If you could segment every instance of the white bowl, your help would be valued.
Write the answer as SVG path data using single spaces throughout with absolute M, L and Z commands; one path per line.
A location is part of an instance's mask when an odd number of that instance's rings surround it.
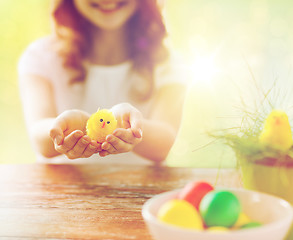
M 171 191 L 156 195 L 145 203 L 142 209 L 142 215 L 154 239 L 159 240 L 255 240 L 253 239 L 262 240 L 282 240 L 286 235 L 292 222 L 293 214 L 292 206 L 286 201 L 280 198 L 266 194 L 243 189 L 222 189 L 231 191 L 237 196 L 241 203 L 243 212 L 250 217 L 250 219 L 263 223 L 263 226 L 254 228 L 224 232 L 201 231 L 185 229 L 160 222 L 156 217 L 158 210 L 163 203 L 175 197 L 180 190 Z

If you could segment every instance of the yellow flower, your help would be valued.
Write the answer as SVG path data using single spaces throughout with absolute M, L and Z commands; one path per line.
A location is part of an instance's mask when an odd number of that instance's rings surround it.
M 107 135 L 111 134 L 117 127 L 117 121 L 115 117 L 112 112 L 107 109 L 101 109 L 103 110 L 98 110 L 96 113 L 92 114 L 90 118 L 88 119 L 86 127 L 87 134 L 91 139 L 96 141 L 100 143 L 104 142 Z
M 288 151 L 292 146 L 293 143 L 292 136 L 291 128 L 289 122 L 287 114 L 283 111 L 279 110 L 273 110 L 268 116 L 266 120 L 265 121 L 263 129 L 259 137 L 259 141 L 266 146 L 284 152 Z

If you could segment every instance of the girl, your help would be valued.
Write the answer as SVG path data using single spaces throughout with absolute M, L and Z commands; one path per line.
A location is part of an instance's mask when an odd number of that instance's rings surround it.
M 26 122 L 31 141 L 39 159 L 55 162 L 65 162 L 69 159 L 80 159 L 76 162 L 97 161 L 98 157 L 97 153 L 102 157 L 108 155 L 107 161 L 123 161 L 127 163 L 148 161 L 160 162 L 165 159 L 175 139 L 180 121 L 185 89 L 171 65 L 167 50 L 164 46 L 163 42 L 166 32 L 156 0 L 53 0 L 52 16 L 54 24 L 54 33 L 31 44 L 21 57 L 19 64 L 20 89 Z M 107 136 L 106 142 L 100 144 L 90 139 L 85 133 L 86 120 L 99 108 L 109 108 L 117 118 L 119 127 L 113 133 Z

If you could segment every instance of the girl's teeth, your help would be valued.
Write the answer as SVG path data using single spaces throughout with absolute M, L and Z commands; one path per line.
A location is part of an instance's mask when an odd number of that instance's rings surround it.
M 118 4 L 114 3 L 109 3 L 111 4 L 105 4 L 100 6 L 101 9 L 108 10 L 113 10 L 118 7 Z

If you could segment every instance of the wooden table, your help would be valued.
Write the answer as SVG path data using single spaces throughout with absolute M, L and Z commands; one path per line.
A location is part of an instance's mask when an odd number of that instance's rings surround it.
M 217 186 L 240 187 L 241 185 L 237 171 L 221 169 L 194 169 L 123 165 L 107 165 L 103 164 L 87 165 L 60 165 L 32 164 L 30 165 L 0 165 L 0 239 L 113 239 L 117 240 L 130 239 L 148 240 L 152 239 L 144 223 L 141 213 L 142 205 L 150 198 L 156 194 L 181 187 L 191 180 L 205 180 Z

